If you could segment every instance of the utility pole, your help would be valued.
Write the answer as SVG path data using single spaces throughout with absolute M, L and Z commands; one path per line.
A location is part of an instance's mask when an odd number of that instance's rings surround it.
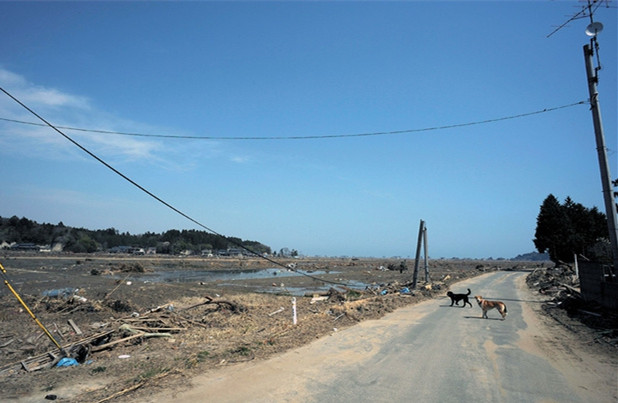
M 416 252 L 415 259 L 415 263 L 413 277 L 412 289 L 416 289 L 418 274 L 419 265 L 421 249 L 421 244 L 424 240 L 425 278 L 426 283 L 428 280 L 427 252 L 426 231 L 425 222 L 421 219 L 420 221 Z
M 613 197 L 610 171 L 607 158 L 604 134 L 603 129 L 597 88 L 599 67 L 595 69 L 593 66 L 593 56 L 595 51 L 592 46 L 594 42 L 596 46 L 596 35 L 600 30 L 589 31 L 595 23 L 589 26 L 587 33 L 592 36 L 591 43 L 584 46 L 583 48 L 585 60 L 590 100 L 591 110 L 593 120 L 602 185 L 610 240 L 613 257 L 613 264 L 614 270 L 618 270 L 618 238 L 617 211 L 615 201 Z
M 429 278 L 428 259 L 428 248 L 427 233 L 427 229 L 424 225 L 423 228 L 423 235 L 424 255 L 424 261 L 425 279 L 425 283 L 429 282 Z

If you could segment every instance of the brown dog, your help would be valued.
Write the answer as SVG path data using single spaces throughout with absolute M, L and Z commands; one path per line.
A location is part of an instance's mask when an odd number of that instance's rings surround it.
M 481 296 L 475 296 L 476 301 L 481 308 L 483 312 L 483 316 L 481 317 L 488 319 L 487 312 L 488 311 L 494 308 L 498 310 L 502 317 L 502 320 L 504 320 L 507 314 L 507 307 L 503 302 L 499 301 L 491 301 L 483 299 Z

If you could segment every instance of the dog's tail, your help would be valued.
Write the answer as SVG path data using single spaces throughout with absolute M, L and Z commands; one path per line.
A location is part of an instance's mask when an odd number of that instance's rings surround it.
M 471 294 L 471 290 L 469 288 L 467 289 L 468 291 L 467 295 L 470 295 Z

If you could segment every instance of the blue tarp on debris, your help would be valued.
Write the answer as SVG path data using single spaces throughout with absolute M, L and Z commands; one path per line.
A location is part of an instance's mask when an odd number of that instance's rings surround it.
M 67 298 L 72 296 L 79 290 L 76 288 L 65 288 L 61 289 L 55 289 L 43 291 L 42 295 L 46 297 L 55 298 Z
M 56 365 L 56 367 L 64 367 L 75 366 L 79 365 L 77 361 L 73 358 L 72 358 L 64 357 L 66 358 L 62 358 Z

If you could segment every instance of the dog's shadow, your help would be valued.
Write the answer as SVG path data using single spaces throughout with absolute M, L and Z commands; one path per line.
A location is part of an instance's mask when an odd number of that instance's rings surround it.
M 539 300 L 528 300 L 516 299 L 502 298 L 499 300 L 504 301 L 520 302 L 531 303 L 543 303 L 547 301 Z
M 475 316 L 464 316 L 464 318 L 469 319 L 476 319 L 491 320 L 495 320 L 502 321 L 505 319 L 497 318 L 486 318 Z
M 461 305 L 457 306 L 459 305 L 452 305 L 454 306 L 448 305 L 440 305 L 440 307 L 455 308 L 462 308 L 462 306 Z M 466 305 L 468 309 L 473 308 L 468 305 Z

